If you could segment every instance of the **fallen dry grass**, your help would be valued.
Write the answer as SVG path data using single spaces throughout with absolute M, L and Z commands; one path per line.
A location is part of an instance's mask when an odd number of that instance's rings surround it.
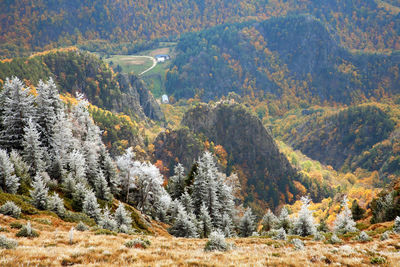
M 151 245 L 148 249 L 128 248 L 124 245 L 126 241 L 142 236 L 136 235 L 117 234 L 117 236 L 107 235 L 95 235 L 92 231 L 82 232 L 75 231 L 73 243 L 69 243 L 68 231 L 73 224 L 64 222 L 54 217 L 40 217 L 44 219 L 51 221 L 51 225 L 43 224 L 35 217 L 30 218 L 34 228 L 39 230 L 41 236 L 32 239 L 15 237 L 16 229 L 11 229 L 8 225 L 16 219 L 0 215 L 0 226 L 8 228 L 9 232 L 0 233 L 18 240 L 19 245 L 16 249 L 8 250 L 0 249 L 0 266 L 58 266 L 63 265 L 86 266 L 336 266 L 370 266 L 372 258 L 385 258 L 387 263 L 383 266 L 398 266 L 400 259 L 400 237 L 392 234 L 391 239 L 384 241 L 379 241 L 378 235 L 372 242 L 362 243 L 353 241 L 340 245 L 332 245 L 306 240 L 304 250 L 296 251 L 292 245 L 284 241 L 276 241 L 265 238 L 234 238 L 226 240 L 236 247 L 228 252 L 204 252 L 205 239 L 192 239 L 176 238 L 166 235 L 144 236 L 151 241 Z M 18 222 L 24 223 L 27 221 L 22 219 Z

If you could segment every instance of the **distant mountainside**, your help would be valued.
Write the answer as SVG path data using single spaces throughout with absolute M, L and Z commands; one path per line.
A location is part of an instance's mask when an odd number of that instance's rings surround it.
M 179 98 L 188 98 L 198 95 L 207 100 L 227 95 L 230 91 L 263 99 L 271 99 L 278 98 L 282 105 L 297 107 L 307 103 L 321 103 L 325 101 L 348 103 L 361 100 L 372 96 L 379 97 L 383 95 L 400 93 L 400 79 L 398 74 L 400 67 L 400 52 L 394 52 L 389 55 L 379 54 L 353 53 L 340 46 L 337 35 L 319 20 L 309 16 L 294 16 L 272 19 L 261 22 L 250 22 L 217 26 L 208 30 L 183 35 L 177 46 L 177 55 L 167 75 L 167 92 Z
M 394 174 L 398 176 L 400 168 L 399 131 L 394 120 L 391 115 L 390 107 L 370 104 L 354 106 L 337 111 L 325 111 L 322 109 L 312 109 L 303 110 L 301 115 L 289 115 L 275 122 L 276 126 L 274 130 L 275 135 L 282 139 L 294 148 L 299 150 L 308 156 L 325 164 L 333 166 L 337 170 L 342 169 L 355 171 L 359 167 L 371 171 L 378 171 L 382 178 L 387 178 Z
M 258 118 L 250 113 L 240 105 L 219 104 L 215 106 L 201 104 L 185 113 L 182 123 L 183 129 L 160 134 L 155 141 L 155 159 L 163 160 L 164 166 L 171 168 L 178 162 L 182 162 L 189 171 L 194 158 L 199 155 L 202 150 L 206 149 L 204 141 L 211 142 L 216 146 L 222 146 L 226 153 L 226 166 L 228 174 L 232 166 L 239 172 L 246 202 L 262 201 L 272 208 L 276 208 L 280 204 L 292 202 L 300 192 L 293 181 L 299 181 L 299 176 L 284 155 L 280 153 L 275 142 Z
M 400 49 L 400 20 L 397 1 L 354 0 L 348 1 L 330 0 L 326 1 L 312 0 L 268 0 L 256 1 L 250 0 L 230 1 L 226 0 L 210 1 L 201 0 L 171 1 L 142 0 L 136 1 L 125 0 L 117 1 L 98 0 L 94 1 L 64 0 L 40 0 L 36 1 L 18 0 L 5 0 L 0 2 L 0 55 L 9 57 L 23 54 L 35 50 L 49 49 L 61 45 L 81 44 L 88 40 L 104 40 L 112 42 L 135 42 L 163 37 L 177 36 L 184 32 L 195 31 L 225 23 L 240 22 L 254 19 L 259 21 L 278 16 L 285 16 L 289 14 L 311 14 L 338 31 L 341 43 L 352 49 L 367 49 L 371 50 Z

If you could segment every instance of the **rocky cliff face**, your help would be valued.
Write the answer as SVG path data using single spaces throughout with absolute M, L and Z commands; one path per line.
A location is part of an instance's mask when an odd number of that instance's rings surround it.
M 160 121 L 164 120 L 164 116 L 159 105 L 150 92 L 144 85 L 143 81 L 136 76 L 131 74 L 118 74 L 118 81 L 120 85 L 122 94 L 120 98 L 113 100 L 113 109 L 120 112 L 128 112 L 128 114 L 133 111 L 137 114 L 142 118 L 147 117 L 154 120 Z
M 296 170 L 294 170 L 284 155 L 280 153 L 273 139 L 269 133 L 258 118 L 247 111 L 241 106 L 237 104 L 232 105 L 222 104 L 213 107 L 209 105 L 200 105 L 188 111 L 184 116 L 181 124 L 186 126 L 196 134 L 205 136 L 216 145 L 222 145 L 225 149 L 228 155 L 232 155 L 233 163 L 239 165 L 247 177 L 247 184 L 251 195 L 249 201 L 253 197 L 268 202 L 270 206 L 275 207 L 281 203 L 286 203 L 291 201 L 298 192 L 294 186 L 293 181 L 297 176 Z

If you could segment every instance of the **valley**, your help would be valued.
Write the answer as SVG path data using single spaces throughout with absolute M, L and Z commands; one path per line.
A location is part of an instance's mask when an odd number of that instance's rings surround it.
M 196 0 L 159 2 L 151 0 L 129 1 L 17 1 L 0 2 L 0 173 L 0 265 L 87 266 L 322 266 L 335 265 L 358 266 L 398 266 L 400 233 L 400 4 L 398 0 L 337 1 L 331 0 L 207 1 Z

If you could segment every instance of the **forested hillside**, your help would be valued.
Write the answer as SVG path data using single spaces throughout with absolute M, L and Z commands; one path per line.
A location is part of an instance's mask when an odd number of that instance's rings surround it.
M 63 94 L 65 101 L 74 103 L 76 94 L 81 94 L 90 101 L 93 106 L 90 110 L 95 120 L 104 132 L 103 139 L 114 155 L 122 153 L 129 146 L 138 146 L 143 147 L 144 136 L 139 135 L 138 122 L 148 119 L 163 120 L 164 118 L 159 106 L 150 92 L 139 78 L 132 74 L 124 74 L 116 73 L 103 61 L 95 55 L 74 49 L 52 51 L 25 58 L 17 58 L 0 63 L 0 84 L 4 83 L 7 77 L 17 76 L 24 80 L 31 85 L 35 85 L 41 80 L 46 81 L 49 77 L 53 78 Z
M 400 80 L 398 74 L 400 62 L 400 54 L 394 51 L 391 55 L 378 54 L 354 53 L 340 46 L 336 32 L 328 29 L 326 24 L 310 16 L 291 16 L 283 18 L 276 18 L 260 22 L 251 22 L 223 25 L 204 31 L 183 35 L 177 46 L 177 56 L 167 74 L 167 92 L 179 98 L 189 98 L 197 95 L 206 100 L 217 98 L 226 95 L 232 91 L 242 95 L 272 100 L 277 99 L 281 106 L 288 108 L 303 106 L 313 103 L 334 102 L 350 103 L 374 96 L 379 98 L 383 95 L 399 93 Z
M 324 108 L 311 108 L 295 112 L 290 112 L 284 117 L 273 122 L 275 136 L 290 144 L 294 149 L 298 149 L 310 157 L 338 170 L 353 171 L 359 168 L 378 172 L 382 180 L 390 181 L 399 174 L 400 164 L 400 158 L 398 148 L 398 128 L 399 116 L 397 104 L 390 105 L 371 103 L 343 108 L 339 110 Z
M 228 22 L 237 22 L 256 19 L 260 21 L 277 16 L 284 16 L 288 14 L 311 14 L 327 24 L 338 33 L 341 43 L 352 49 L 383 50 L 400 48 L 399 29 L 398 3 L 394 1 L 347 1 L 331 0 L 327 1 L 307 0 L 300 1 L 294 0 L 284 1 L 280 0 L 260 1 L 245 0 L 235 1 L 220 0 L 216 1 L 194 0 L 161 2 L 153 0 L 132 1 L 128 0 L 116 1 L 98 0 L 94 1 L 72 1 L 60 0 L 56 1 L 42 0 L 33 2 L 25 0 L 6 0 L 0 2 L 0 9 L 4 11 L 0 16 L 0 55 L 8 57 L 29 53 L 30 51 L 53 48 L 61 45 L 84 44 L 88 41 L 106 40 L 113 42 L 127 42 L 144 43 L 141 41 L 155 38 L 177 36 L 184 32 L 195 31 Z

